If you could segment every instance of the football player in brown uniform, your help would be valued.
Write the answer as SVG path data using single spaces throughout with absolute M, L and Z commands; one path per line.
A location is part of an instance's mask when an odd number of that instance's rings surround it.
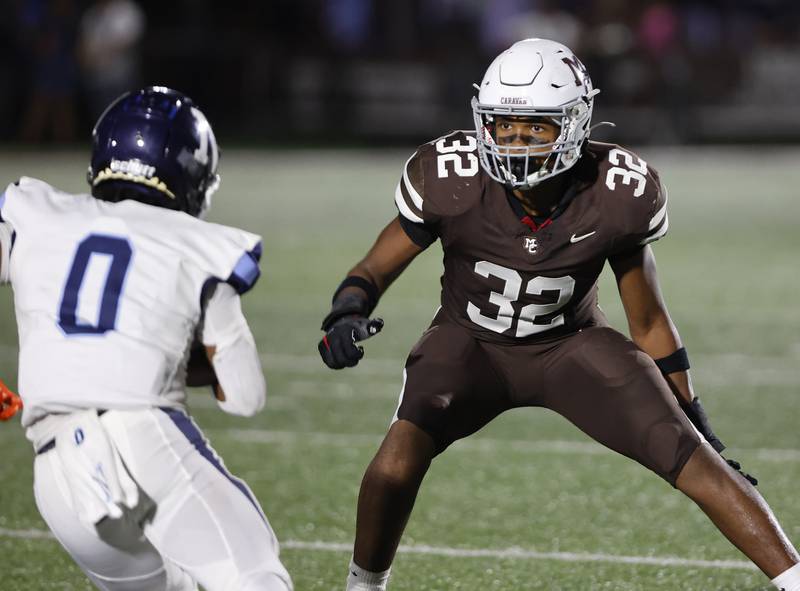
M 534 39 L 518 42 L 492 62 L 472 102 L 476 131 L 451 133 L 420 147 L 406 164 L 394 198 L 400 215 L 386 226 L 369 252 L 350 272 L 335 293 L 319 350 L 326 364 L 336 369 L 355 365 L 364 353 L 358 342 L 382 330 L 382 320 L 369 318 L 381 294 L 419 253 L 439 238 L 444 252 L 441 308 L 406 360 L 402 393 L 395 419 L 363 479 L 358 502 L 357 531 L 347 590 L 385 590 L 393 558 L 419 488 L 432 459 L 455 441 L 478 430 L 503 411 L 519 406 L 541 406 L 558 412 L 598 442 L 641 463 L 694 500 L 728 538 L 780 588 L 800 591 L 800 558 L 749 477 L 719 455 L 724 447 L 714 434 L 690 383 L 688 358 L 660 294 L 650 242 L 664 236 L 668 228 L 667 195 L 657 173 L 645 160 L 618 146 L 588 141 L 595 90 L 582 64 L 567 47 L 551 41 Z M 609 327 L 597 303 L 597 280 L 607 260 L 615 274 L 632 341 Z

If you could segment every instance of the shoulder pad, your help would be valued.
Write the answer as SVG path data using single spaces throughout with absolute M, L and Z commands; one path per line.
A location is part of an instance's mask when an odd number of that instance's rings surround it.
M 617 243 L 626 247 L 642 246 L 663 237 L 668 229 L 667 202 L 667 193 L 657 172 L 642 158 L 628 150 L 612 144 L 602 144 L 591 141 L 590 150 L 598 161 L 598 174 L 596 185 L 603 198 L 604 207 L 609 215 L 616 221 L 617 231 Z
M 483 182 L 474 132 L 456 131 L 421 146 L 406 163 L 395 193 L 395 202 L 401 214 L 410 221 L 418 223 L 435 223 L 443 218 L 461 215 L 481 199 Z

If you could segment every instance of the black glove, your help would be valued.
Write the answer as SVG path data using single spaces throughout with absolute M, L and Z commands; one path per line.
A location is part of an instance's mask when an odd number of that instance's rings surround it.
M 690 404 L 686 405 L 682 404 L 682 407 L 687 417 L 697 429 L 718 453 L 721 453 L 726 447 L 717 436 L 713 433 L 707 416 L 703 407 L 700 402 L 699 398 L 694 398 Z M 738 472 L 754 486 L 757 486 L 758 482 L 757 478 L 741 470 L 741 466 L 739 462 L 729 459 L 723 457 L 731 468 Z
M 326 333 L 318 345 L 318 349 L 325 364 L 332 369 L 338 369 L 355 366 L 364 355 L 364 348 L 355 344 L 379 333 L 385 324 L 381 318 L 370 319 L 362 316 L 354 315 L 340 318 L 331 324 Z
M 699 398 L 694 398 L 690 404 L 683 404 L 681 405 L 687 417 L 696 428 L 718 453 L 721 453 L 726 447 L 713 432 L 704 409 L 700 402 Z

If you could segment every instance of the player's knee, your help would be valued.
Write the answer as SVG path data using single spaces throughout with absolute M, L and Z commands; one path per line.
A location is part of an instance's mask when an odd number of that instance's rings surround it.
M 670 416 L 653 424 L 647 429 L 644 441 L 644 455 L 647 459 L 648 467 L 675 486 L 678 477 L 684 466 L 699 444 L 699 439 L 696 433 L 676 417 Z
M 394 453 L 390 454 L 378 454 L 369 467 L 364 478 L 371 480 L 374 484 L 395 489 L 400 489 L 412 485 L 421 479 L 425 472 L 428 462 L 419 462 L 412 454 Z

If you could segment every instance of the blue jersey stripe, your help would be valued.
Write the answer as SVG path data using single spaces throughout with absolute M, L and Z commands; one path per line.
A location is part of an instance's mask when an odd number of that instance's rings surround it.
M 253 287 L 260 276 L 260 271 L 258 262 L 262 253 L 261 242 L 253 250 L 243 254 L 235 266 L 233 271 L 227 281 L 230 284 L 236 289 L 238 293 L 242 294 L 248 291 Z
M 4 191 L 0 196 L 0 222 L 4 222 L 2 215 L 2 209 L 5 203 L 6 198 L 6 194 Z
M 208 445 L 203 435 L 199 429 L 189 417 L 183 412 L 179 410 L 168 408 L 160 409 L 168 416 L 199 453 L 207 460 L 236 487 L 240 490 L 255 508 L 266 525 L 267 521 L 258 503 L 247 486 L 240 480 L 228 472 L 217 455 Z

